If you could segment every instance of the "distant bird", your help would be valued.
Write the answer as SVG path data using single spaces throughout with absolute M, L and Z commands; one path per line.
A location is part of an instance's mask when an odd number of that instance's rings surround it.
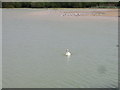
M 66 49 L 66 51 L 65 55 L 67 56 L 71 56 L 71 51 L 70 53 L 69 49 Z
M 77 13 L 73 14 L 76 16 L 79 14 Z

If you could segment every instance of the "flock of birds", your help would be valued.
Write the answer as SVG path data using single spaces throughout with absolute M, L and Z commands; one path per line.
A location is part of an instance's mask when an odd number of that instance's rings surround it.
M 99 15 L 103 15 L 105 13 L 64 13 L 60 16 L 78 16 L 91 15 L 95 16 Z
M 82 14 L 78 13 L 65 13 L 60 16 L 80 16 Z

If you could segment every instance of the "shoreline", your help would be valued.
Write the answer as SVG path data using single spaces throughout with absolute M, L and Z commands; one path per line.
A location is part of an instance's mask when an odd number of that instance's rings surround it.
M 48 14 L 60 16 L 68 16 L 66 17 L 75 16 L 105 16 L 114 17 L 118 17 L 118 8 L 2 8 L 3 10 L 6 9 L 20 9 L 18 10 L 22 9 L 24 10 L 27 9 L 31 10 L 29 9 L 34 10 L 42 10 L 44 11 L 31 12 L 31 15 L 47 15 Z

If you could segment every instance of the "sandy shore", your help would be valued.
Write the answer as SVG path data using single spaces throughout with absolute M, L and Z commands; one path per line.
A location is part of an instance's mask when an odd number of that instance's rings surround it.
M 79 10 L 69 11 L 61 11 L 61 13 L 58 13 L 62 16 L 116 16 L 114 17 L 118 16 L 118 10 L 116 9 L 77 9 Z
M 118 15 L 118 9 L 85 9 L 79 8 L 81 9 L 46 9 L 42 11 L 38 12 L 32 12 L 31 15 L 49 15 L 47 14 L 51 15 L 64 16 L 106 16 L 117 17 Z

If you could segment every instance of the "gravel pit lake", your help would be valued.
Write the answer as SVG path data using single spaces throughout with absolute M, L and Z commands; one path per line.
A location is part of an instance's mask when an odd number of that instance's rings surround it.
M 62 10 L 46 9 L 3 9 L 2 13 L 3 29 L 2 34 L 3 32 L 3 59 L 2 64 L 3 62 L 3 83 L 2 81 L 3 88 L 113 88 L 118 87 L 118 46 L 117 48 L 118 42 L 118 17 L 110 16 L 61 16 L 62 12 L 67 11 L 67 9 Z M 68 58 L 64 55 L 67 48 L 73 54 Z M 105 8 L 104 11 L 108 11 Z M 77 13 L 79 10 L 77 8 Z M 92 9 L 89 11 L 93 11 Z M 102 9 L 98 11 L 102 11 Z

